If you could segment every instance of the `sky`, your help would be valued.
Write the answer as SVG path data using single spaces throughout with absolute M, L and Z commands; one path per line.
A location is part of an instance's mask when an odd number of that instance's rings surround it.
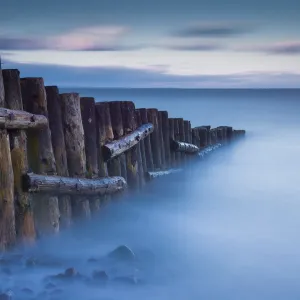
M 275 87 L 300 88 L 300 0 L 254 0 L 250 1 L 202 0 L 154 0 L 150 1 L 136 0 L 53 0 L 49 1 L 33 0 L 0 0 L 1 13 L 0 22 L 0 51 L 3 62 L 3 68 L 19 68 L 22 76 L 44 77 L 47 83 L 61 86 L 108 87 L 171 87 L 194 88 L 270 88 Z

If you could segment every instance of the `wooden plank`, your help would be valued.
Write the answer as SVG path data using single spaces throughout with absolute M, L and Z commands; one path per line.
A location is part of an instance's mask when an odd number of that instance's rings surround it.
M 47 98 L 47 105 L 48 113 L 49 125 L 51 132 L 51 138 L 54 156 L 55 157 L 57 174 L 60 176 L 69 176 L 67 159 L 65 141 L 62 120 L 62 113 L 61 104 L 58 87 L 56 86 L 49 86 L 45 87 Z M 61 228 L 67 228 L 71 225 L 72 219 L 72 212 L 71 197 L 67 195 L 59 197 L 58 203 L 60 212 L 60 224 Z
M 48 175 L 56 174 L 56 167 L 51 140 L 51 134 L 49 124 L 45 127 L 33 132 L 29 131 L 27 132 L 28 144 L 28 159 L 29 167 L 36 173 Z M 32 202 L 36 231 L 38 236 L 56 233 L 59 231 L 59 218 L 60 216 L 58 202 L 58 198 L 55 196 L 42 195 L 42 199 L 33 195 Z M 33 114 L 43 115 L 48 118 L 46 91 L 45 90 L 43 78 L 21 78 L 21 89 L 24 108 L 27 111 Z
M 82 178 L 86 177 L 86 159 L 85 148 L 84 133 L 81 114 L 80 103 L 80 98 L 78 93 L 65 93 L 60 95 L 60 98 L 62 110 L 62 116 L 64 133 L 65 139 L 68 168 L 69 176 L 73 177 Z M 79 217 L 84 217 L 89 218 L 91 215 L 90 207 L 88 198 L 84 197 L 77 196 L 73 196 L 71 202 L 72 200 L 72 212 L 74 218 Z
M 24 175 L 23 180 L 24 189 L 28 192 L 35 193 L 53 193 L 73 195 L 77 197 L 80 195 L 96 195 L 103 196 L 112 194 L 120 192 L 126 189 L 127 185 L 126 180 L 122 177 L 112 177 L 88 179 L 84 178 L 75 178 L 56 176 L 48 176 L 40 175 L 32 173 L 27 173 L 29 174 Z
M 36 235 L 33 214 L 31 206 L 32 197 L 27 193 L 23 192 L 22 187 L 22 174 L 28 172 L 27 143 L 27 136 L 25 130 L 11 130 L 9 133 L 11 155 L 14 177 L 14 192 L 15 214 L 15 220 L 16 232 L 18 241 L 25 244 L 34 242 Z M 7 69 L 3 71 L 3 76 L 5 92 L 5 106 L 10 109 L 15 110 L 23 110 L 23 106 L 20 82 L 20 72 L 16 69 Z

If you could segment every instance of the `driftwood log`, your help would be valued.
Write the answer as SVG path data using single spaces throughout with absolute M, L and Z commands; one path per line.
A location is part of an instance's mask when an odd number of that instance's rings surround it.
M 51 175 L 56 174 L 56 168 L 51 139 L 51 134 L 49 124 L 46 126 L 36 131 L 27 131 L 28 145 L 28 160 L 29 166 L 32 171 L 40 174 Z M 59 220 L 60 216 L 58 202 L 58 198 L 55 196 L 44 195 L 37 198 L 35 194 L 32 199 L 32 206 L 34 217 L 36 231 L 38 235 L 42 235 L 56 233 L 59 231 Z M 47 101 L 43 78 L 21 78 L 21 87 L 23 104 L 25 110 L 33 114 L 40 114 L 48 118 Z
M 25 191 L 32 193 L 47 193 L 75 195 L 96 195 L 103 196 L 123 191 L 127 186 L 125 179 L 122 177 L 109 177 L 97 179 L 75 178 L 55 176 L 48 176 L 40 175 L 32 173 L 28 173 L 23 176 L 23 184 Z
M 78 93 L 65 93 L 60 95 L 61 104 L 62 110 L 62 116 L 67 156 L 69 176 L 73 177 L 84 178 L 86 175 L 86 157 L 85 150 L 84 133 L 81 114 L 80 103 L 80 98 Z M 72 204 L 72 212 L 74 217 L 90 217 L 91 215 L 89 201 L 86 197 L 74 196 L 71 198 Z
M 32 114 L 24 111 L 18 110 L 12 110 L 4 108 L 0 108 L 0 128 L 5 129 L 20 129 L 41 128 L 47 126 L 48 122 L 47 118 L 45 116 Z
M 106 144 L 103 147 L 103 151 L 104 159 L 107 161 L 121 154 L 130 149 L 136 145 L 151 133 L 153 132 L 154 128 L 152 124 L 148 123 L 141 126 L 135 130 L 131 133 L 119 139 Z
M 25 130 L 10 130 L 9 133 L 11 155 L 14 177 L 14 192 L 15 214 L 15 221 L 17 240 L 22 243 L 31 243 L 35 240 L 36 234 L 35 230 L 33 214 L 31 206 L 32 196 L 22 191 L 22 175 L 28 172 L 27 143 L 27 136 Z M 5 92 L 5 106 L 10 109 L 15 110 L 23 110 L 23 106 L 20 82 L 20 72 L 16 69 L 7 69 L 3 71 L 3 76 Z M 46 117 L 43 116 L 45 121 Z
M 57 175 L 62 176 L 69 176 L 65 143 L 65 140 L 62 122 L 62 114 L 61 105 L 58 87 L 54 86 L 45 87 L 47 98 L 48 117 L 49 121 L 49 125 L 51 132 L 51 138 L 54 156 L 55 157 L 56 165 Z M 71 196 L 65 195 L 60 197 L 58 202 L 60 213 L 60 226 L 63 228 L 68 228 L 71 224 L 72 217 Z
M 188 154 L 193 154 L 199 152 L 200 149 L 196 146 L 196 145 L 183 142 L 172 140 L 171 143 L 171 149 L 176 152 L 180 152 Z

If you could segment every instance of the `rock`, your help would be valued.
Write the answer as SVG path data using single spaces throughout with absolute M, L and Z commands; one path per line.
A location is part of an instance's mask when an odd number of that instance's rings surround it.
M 33 295 L 34 293 L 31 289 L 27 288 L 23 288 L 21 291 L 26 294 L 29 295 Z
M 12 297 L 11 293 L 0 293 L 0 300 L 11 300 L 12 298 Z
M 109 278 L 106 272 L 104 271 L 94 271 L 92 275 L 92 277 L 94 280 L 101 281 L 107 281 Z
M 78 275 L 78 273 L 76 269 L 72 267 L 73 268 L 70 268 L 66 269 L 64 275 L 67 277 L 73 277 L 77 275 Z
M 128 247 L 124 245 L 122 245 L 120 246 L 108 254 L 108 257 L 112 259 L 124 261 L 131 261 L 135 259 L 135 255 L 132 250 Z
M 45 285 L 45 289 L 52 289 L 56 288 L 56 285 L 51 282 L 50 282 Z

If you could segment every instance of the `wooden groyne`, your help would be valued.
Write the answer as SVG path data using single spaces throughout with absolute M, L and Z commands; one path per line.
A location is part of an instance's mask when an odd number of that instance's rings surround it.
M 159 111 L 154 108 L 144 108 L 136 109 L 132 101 L 117 101 L 96 103 L 94 98 L 81 98 L 78 93 L 59 94 L 59 89 L 55 86 L 45 87 L 43 78 L 20 78 L 20 73 L 17 69 L 0 70 L 0 250 L 6 250 L 17 243 L 32 243 L 40 236 L 56 233 L 69 226 L 79 218 L 88 218 L 115 195 L 124 191 L 141 189 L 147 180 L 176 172 L 203 150 L 215 145 L 228 143 L 245 134 L 245 130 L 235 130 L 227 125 L 214 128 L 205 125 L 192 127 L 190 121 L 179 118 L 170 118 L 168 111 Z

